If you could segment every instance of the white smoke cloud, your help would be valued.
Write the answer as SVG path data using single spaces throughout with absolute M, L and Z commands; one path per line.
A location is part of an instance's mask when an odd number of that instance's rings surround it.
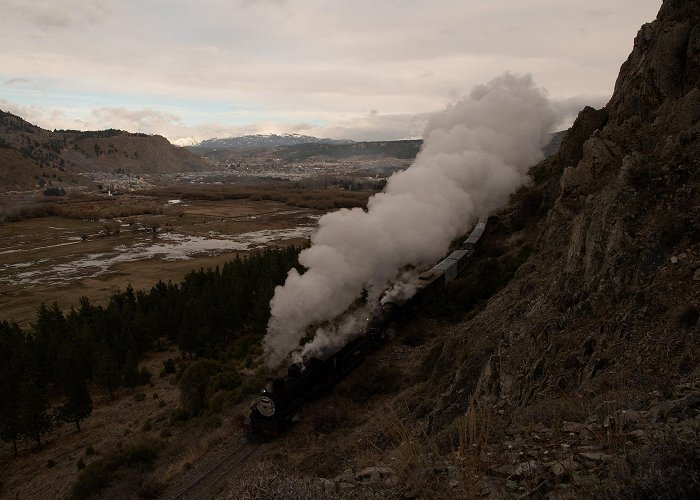
M 276 288 L 271 304 L 271 317 L 264 342 L 268 363 L 274 367 L 296 348 L 310 325 L 335 319 L 342 314 L 368 289 L 375 298 L 409 266 L 420 266 L 434 262 L 446 253 L 452 240 L 467 231 L 478 217 L 489 213 L 505 204 L 510 194 L 527 181 L 527 169 L 543 158 L 541 151 L 556 121 L 556 114 L 542 89 L 536 87 L 530 75 L 518 76 L 507 73 L 486 84 L 474 88 L 469 95 L 431 118 L 425 130 L 423 148 L 410 168 L 391 176 L 384 191 L 370 198 L 367 209 L 342 209 L 322 217 L 310 247 L 301 253 L 299 262 L 307 268 L 303 275 L 291 269 L 284 285 Z M 327 344 L 341 345 L 352 328 L 342 326 L 318 332 Z
M 300 354 L 298 361 L 302 361 L 310 357 L 322 355 L 325 352 L 332 352 L 344 345 L 352 338 L 365 332 L 368 327 L 373 314 L 373 308 L 370 306 L 366 306 L 347 314 L 344 314 L 342 318 L 334 324 L 318 328 L 312 341 L 305 345 Z

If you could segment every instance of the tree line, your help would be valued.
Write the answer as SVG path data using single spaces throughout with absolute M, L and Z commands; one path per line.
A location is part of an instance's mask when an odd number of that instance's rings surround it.
M 41 446 L 41 437 L 56 420 L 73 422 L 80 431 L 80 422 L 92 412 L 92 401 L 87 385 L 95 384 L 111 394 L 120 386 L 133 388 L 150 380 L 150 374 L 144 369 L 137 371 L 138 361 L 146 352 L 156 349 L 165 341 L 175 342 L 184 355 L 217 358 L 227 350 L 235 357 L 245 357 L 249 348 L 262 338 L 269 316 L 269 304 L 276 286 L 283 283 L 289 270 L 298 264 L 299 247 L 289 247 L 251 252 L 246 258 L 237 257 L 220 267 L 190 271 L 179 284 L 159 282 L 147 292 L 129 287 L 112 295 L 106 306 L 91 304 L 87 297 L 80 298 L 79 307 L 63 312 L 55 302 L 49 306 L 43 304 L 38 308 L 36 321 L 26 332 L 13 322 L 0 321 L 0 435 L 5 442 L 12 442 L 16 454 L 18 439 L 33 439 Z M 62 403 L 49 408 L 49 396 Z

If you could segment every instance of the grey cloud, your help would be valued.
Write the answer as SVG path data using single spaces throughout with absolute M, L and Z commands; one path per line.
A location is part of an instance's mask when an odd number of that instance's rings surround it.
M 0 98 L 0 109 L 16 115 L 34 124 L 47 128 L 64 128 L 59 124 L 63 124 L 66 119 L 65 113 L 59 110 L 48 110 L 44 108 L 36 106 L 26 106 L 17 104 Z
M 100 123 L 105 124 L 104 128 L 121 128 L 137 132 L 151 131 L 163 127 L 171 126 L 180 122 L 180 118 L 176 115 L 171 113 L 167 113 L 151 109 L 143 109 L 133 110 L 122 107 L 107 107 L 91 110 L 91 116 L 95 123 Z
M 108 3 L 104 0 L 51 0 L 37 1 L 15 0 L 3 0 L 0 4 L 4 14 L 25 19 L 42 27 L 49 28 L 66 28 L 86 22 L 94 22 L 102 20 L 108 11 Z
M 20 77 L 17 77 L 6 80 L 3 85 L 7 86 L 18 85 L 27 85 L 32 83 L 32 81 L 28 79 Z

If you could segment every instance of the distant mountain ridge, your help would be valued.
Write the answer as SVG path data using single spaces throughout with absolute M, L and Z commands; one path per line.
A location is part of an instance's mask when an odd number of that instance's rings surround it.
M 302 144 L 350 144 L 354 142 L 350 140 L 341 140 L 325 138 L 319 138 L 307 135 L 291 134 L 255 134 L 236 137 L 207 139 L 190 146 L 202 149 L 229 149 L 234 148 L 290 146 Z
M 210 170 L 210 166 L 200 158 L 185 149 L 174 146 L 163 136 L 127 132 L 113 129 L 97 131 L 59 130 L 50 131 L 41 128 L 11 113 L 0 111 L 0 191 L 32 189 L 46 185 L 67 187 L 89 184 L 89 179 L 80 174 L 102 172 L 128 174 L 161 174 Z

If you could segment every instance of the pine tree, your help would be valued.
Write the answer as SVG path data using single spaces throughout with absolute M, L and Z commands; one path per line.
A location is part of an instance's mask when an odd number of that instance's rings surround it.
M 67 390 L 68 401 L 59 409 L 59 418 L 64 421 L 69 422 L 75 422 L 77 431 L 80 432 L 80 421 L 84 419 L 92 413 L 92 400 L 85 381 L 76 380 Z
M 30 366 L 25 372 L 23 377 L 19 383 L 20 400 L 19 403 L 19 420 L 20 424 L 19 435 L 36 441 L 37 446 L 41 447 L 41 436 L 51 429 L 53 422 L 47 411 L 47 407 L 45 386 L 40 380 L 33 369 Z
M 178 384 L 183 408 L 191 415 L 198 415 L 204 409 L 206 392 L 210 378 L 216 371 L 216 366 L 212 361 L 206 360 L 201 360 L 192 364 L 185 369 Z
M 101 386 L 108 391 L 111 397 L 114 397 L 114 391 L 120 384 L 120 375 L 118 365 L 117 365 L 107 343 L 103 340 L 97 350 L 95 362 L 95 381 Z
M 59 408 L 58 418 L 67 422 L 75 422 L 78 433 L 80 429 L 80 421 L 90 415 L 92 411 L 92 400 L 87 387 L 88 367 L 80 354 L 79 343 L 76 339 L 67 339 L 61 346 L 58 358 L 58 364 L 60 376 L 60 381 L 64 394 L 67 398 L 67 402 Z
M 24 336 L 20 328 L 16 324 L 12 324 L 2 321 L 0 325 L 0 437 L 4 441 L 13 443 L 14 456 L 18 455 L 17 442 L 21 432 L 20 409 L 20 394 L 17 382 L 22 377 L 22 361 L 26 358 Z
M 140 379 L 140 375 L 138 371 L 138 367 L 136 359 L 131 350 L 127 354 L 125 359 L 122 377 L 124 385 L 132 389 L 132 392 L 137 385 L 139 385 Z

